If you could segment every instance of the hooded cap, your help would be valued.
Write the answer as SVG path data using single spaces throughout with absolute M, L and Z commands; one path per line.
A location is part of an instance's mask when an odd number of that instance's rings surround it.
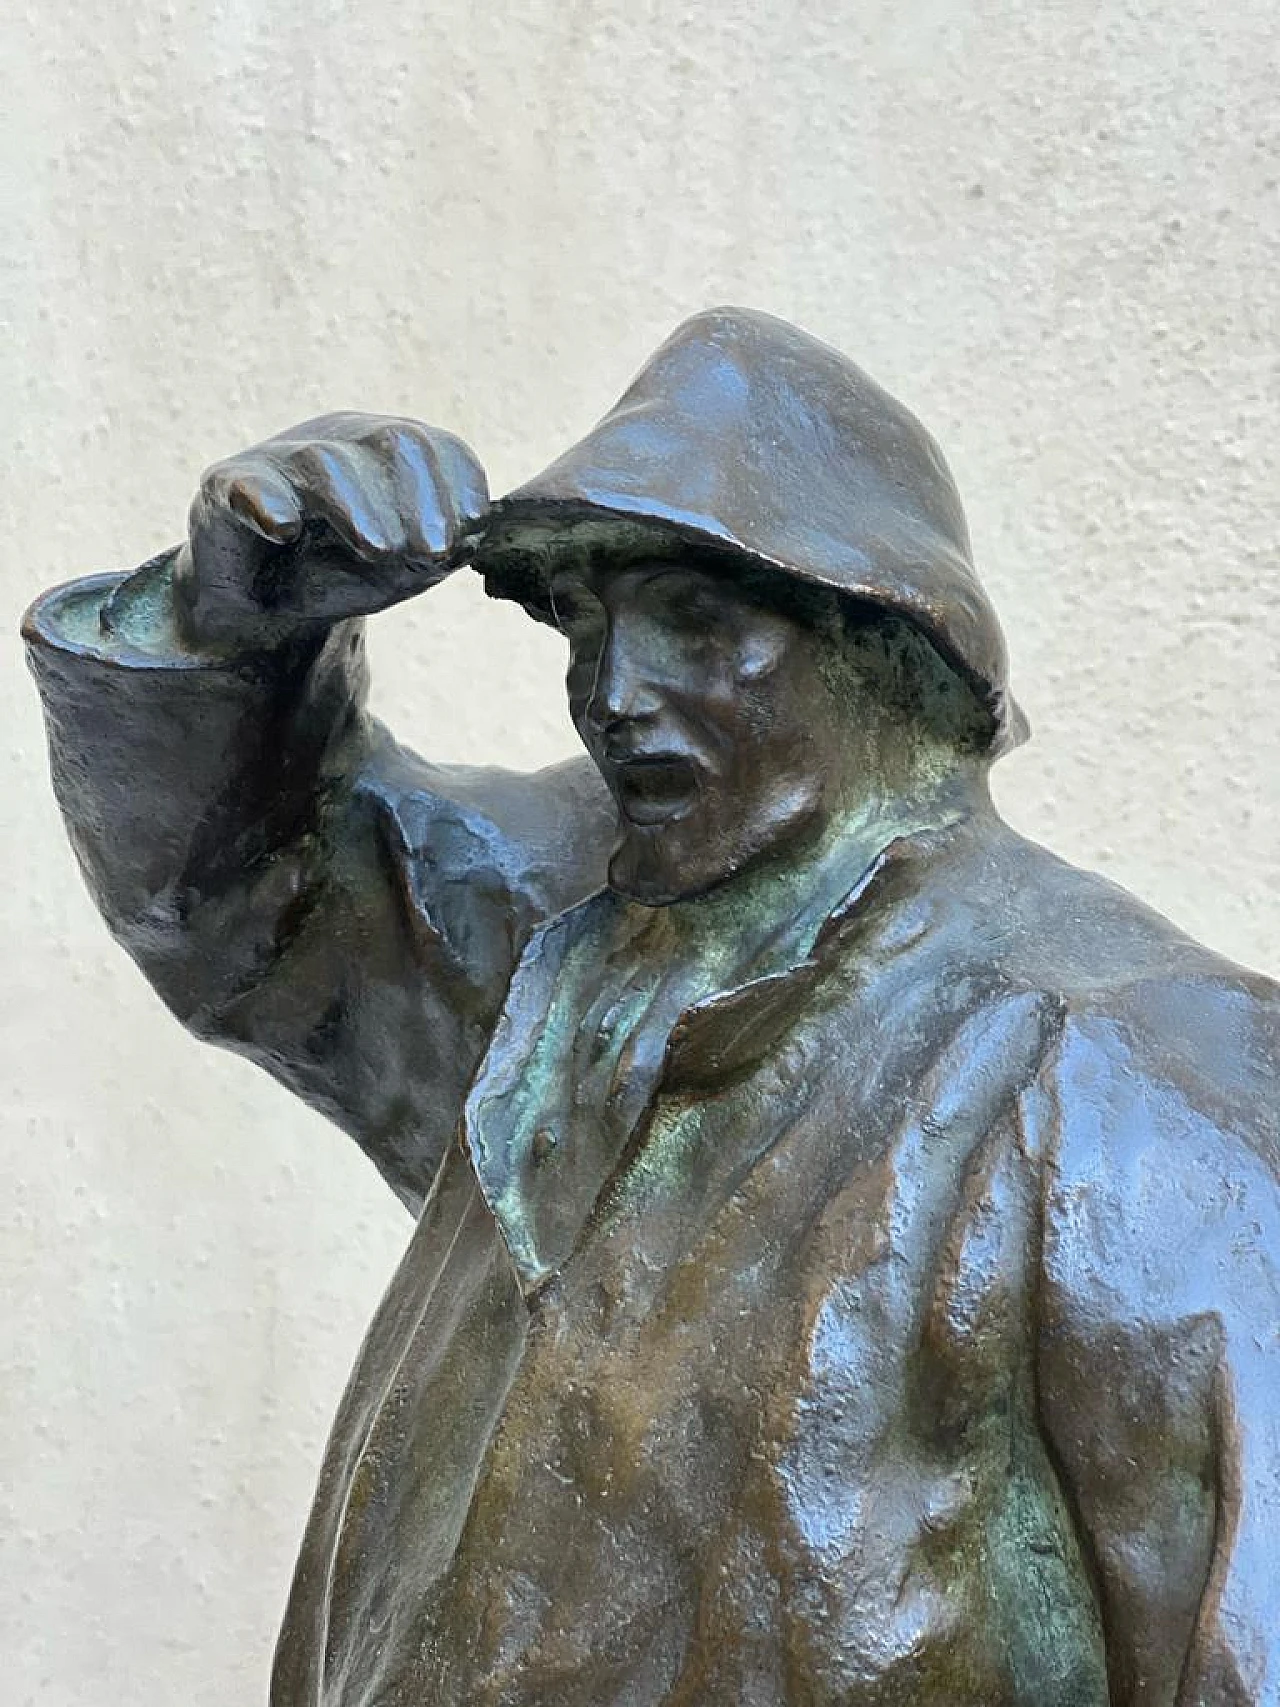
M 683 323 L 652 357 L 613 409 L 586 437 L 531 481 L 497 502 L 474 561 L 492 595 L 517 600 L 537 619 L 553 623 L 547 579 L 558 555 L 581 544 L 653 527 L 717 554 L 896 612 L 913 623 L 971 686 L 994 720 L 993 748 L 999 751 L 1025 738 L 1026 725 L 1007 691 L 1007 654 L 999 622 L 976 576 L 960 497 L 937 445 L 915 417 L 840 353 L 775 317 L 733 307 L 704 312 Z

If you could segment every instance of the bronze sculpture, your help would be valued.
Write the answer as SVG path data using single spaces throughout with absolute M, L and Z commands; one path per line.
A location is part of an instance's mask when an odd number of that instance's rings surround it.
M 187 1026 L 256 1060 L 353 1134 L 419 1220 L 334 1423 L 276 1659 L 274 1707 L 426 1707 L 438 1703 L 1089 1707 L 1280 1702 L 1280 1207 L 1276 987 L 1217 958 L 1109 883 L 1066 866 L 1001 823 L 985 788 L 991 760 L 1022 734 L 997 621 L 974 575 L 960 502 L 941 456 L 918 422 L 841 356 L 768 316 L 721 309 L 681 326 L 595 431 L 530 485 L 491 505 L 475 457 L 448 433 L 361 415 L 326 416 L 213 468 L 200 487 L 186 544 L 133 573 L 82 580 L 37 602 L 26 625 L 68 830 L 107 922 Z M 569 639 L 569 707 L 590 757 L 530 777 L 423 763 L 365 715 L 360 619 L 467 564 Z

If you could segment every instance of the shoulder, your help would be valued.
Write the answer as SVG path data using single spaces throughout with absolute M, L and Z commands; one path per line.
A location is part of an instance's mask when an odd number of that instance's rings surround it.
M 1168 983 L 1202 988 L 1206 1001 L 1214 1001 L 1213 987 L 1252 976 L 1198 942 L 1144 901 L 1102 875 L 1078 868 L 1015 831 L 992 814 L 977 819 L 958 853 L 960 868 L 952 876 L 981 922 L 983 942 L 1016 981 L 1040 988 L 1079 1009 L 1103 1006 L 1128 988 Z
M 531 774 L 495 768 L 437 764 L 422 760 L 375 724 L 370 750 L 355 784 L 356 806 L 373 822 L 414 917 L 434 935 L 458 942 L 475 929 L 478 916 L 493 914 L 493 924 L 517 947 L 540 921 L 579 901 L 603 884 L 615 818 L 607 792 L 589 760 L 577 757 Z
M 1248 1323 L 1253 1311 L 1280 1323 L 1280 1116 L 1276 1088 L 1280 1064 L 1280 991 L 1266 980 L 1225 970 L 1217 974 L 1138 980 L 1067 1008 L 1054 1046 L 1024 1100 L 1043 1162 L 1044 1264 L 1050 1290 L 1061 1302 L 1073 1297 L 1076 1318 L 1146 1323 L 1200 1317 Z
M 1049 1226 L 1088 1234 L 1102 1263 L 1109 1248 L 1176 1248 L 1180 1239 L 1203 1243 L 1215 1223 L 1225 1228 L 1246 1201 L 1263 1200 L 1280 1211 L 1280 987 L 1199 945 L 1148 906 L 1105 879 L 1074 868 L 998 823 L 981 827 L 959 875 L 977 924 L 967 932 L 1012 984 L 1051 999 L 1057 1020 L 1023 1098 L 1027 1130 L 1045 1165 Z M 1280 1253 L 1279 1217 L 1272 1249 Z
M 1155 1169 L 1194 1166 L 1202 1174 L 1234 1155 L 1252 1157 L 1280 1177 L 1280 1110 L 1275 1096 L 1280 1065 L 1280 989 L 1266 979 L 1240 972 L 1138 979 L 1065 1005 L 1058 1035 L 1036 1088 L 1053 1130 L 1060 1167 L 1103 1165 L 1112 1170 L 1144 1161 Z
M 1054 1053 L 1055 1081 L 1069 1098 L 1093 1083 L 1110 1084 L 1114 1079 L 1150 1096 L 1163 1088 L 1213 1112 L 1218 1121 L 1229 1124 L 1234 1112 L 1273 1116 L 1280 1061 L 1280 985 L 1220 961 L 1216 965 L 1117 981 L 1104 992 L 1077 993 L 1065 1004 L 1061 1034 Z

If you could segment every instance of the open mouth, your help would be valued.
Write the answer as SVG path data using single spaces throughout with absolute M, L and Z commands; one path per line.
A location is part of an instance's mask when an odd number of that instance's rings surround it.
M 696 769 L 688 759 L 663 755 L 634 757 L 617 764 L 614 771 L 616 795 L 623 815 L 632 823 L 643 826 L 657 824 L 679 817 L 692 805 L 697 793 Z

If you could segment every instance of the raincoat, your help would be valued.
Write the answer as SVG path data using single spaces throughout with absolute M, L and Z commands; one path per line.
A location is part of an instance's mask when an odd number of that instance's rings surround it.
M 423 763 L 366 716 L 359 624 L 237 660 L 191 656 L 171 627 L 163 557 L 134 577 L 130 621 L 105 633 L 100 612 L 122 578 L 98 576 L 45 596 L 27 624 L 68 829 L 106 919 L 186 1025 L 249 1056 L 353 1133 L 418 1219 L 334 1422 L 277 1652 L 273 1707 L 798 1707 L 1193 1707 L 1280 1704 L 1280 991 L 1221 960 L 1106 881 L 1074 870 L 1006 827 L 976 783 L 945 826 L 894 842 L 839 886 L 817 936 L 796 940 L 683 1012 L 626 1122 L 594 1120 L 576 1087 L 633 1094 L 615 1016 L 598 1008 L 599 972 L 633 927 L 632 908 L 602 884 L 613 813 L 585 760 L 527 777 Z M 866 596 L 902 610 L 930 574 L 927 545 L 892 560 L 865 549 L 870 499 L 821 501 L 818 481 L 805 523 L 813 562 L 843 527 Z M 999 636 L 968 576 L 965 540 L 954 577 L 974 624 L 921 623 L 991 710 L 993 745 L 1008 724 Z M 622 512 L 607 434 L 547 484 L 548 504 Z M 759 479 L 709 479 L 701 513 L 745 556 L 760 535 Z M 621 464 L 632 489 L 648 444 L 653 515 L 697 531 L 651 418 Z M 774 385 L 774 440 L 828 430 L 796 354 Z M 538 545 L 495 532 L 491 577 L 536 606 Z M 700 383 L 659 385 L 668 426 L 729 397 L 691 360 Z M 902 537 L 924 538 L 902 480 L 875 501 Z M 690 340 L 728 348 L 733 339 L 709 321 Z

